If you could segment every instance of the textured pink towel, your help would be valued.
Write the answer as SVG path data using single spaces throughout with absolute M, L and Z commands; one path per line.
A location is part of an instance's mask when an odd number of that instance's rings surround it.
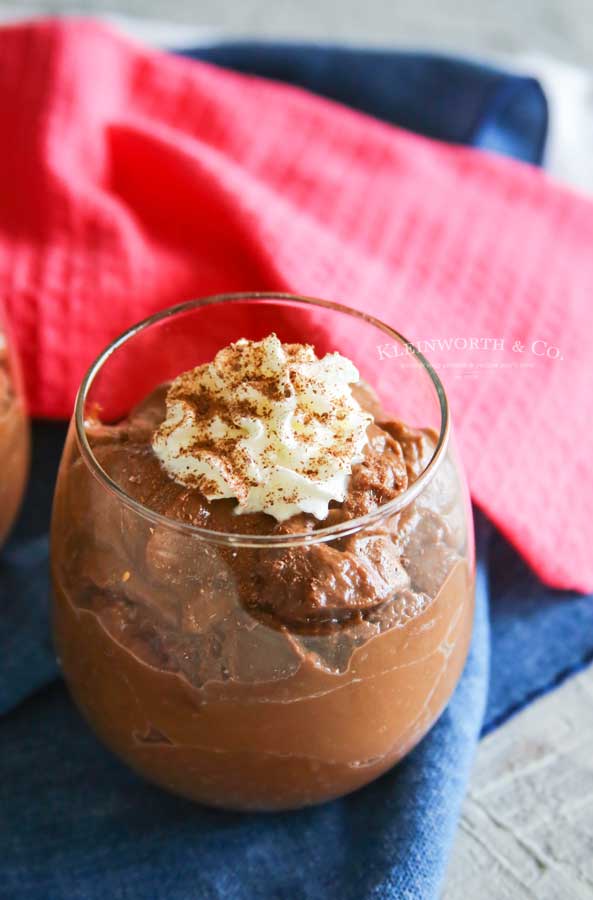
M 592 515 L 593 412 L 590 343 L 593 320 L 593 203 L 550 182 L 539 170 L 508 160 L 419 138 L 298 90 L 144 49 L 94 23 L 71 20 L 44 22 L 0 29 L 0 289 L 11 315 L 24 360 L 29 397 L 35 415 L 68 416 L 83 371 L 100 349 L 123 328 L 161 307 L 193 297 L 231 290 L 282 289 L 335 299 L 372 312 L 424 346 L 446 383 L 474 498 L 545 579 L 553 585 L 593 590 Z M 388 349 L 378 351 L 377 365 L 389 365 Z

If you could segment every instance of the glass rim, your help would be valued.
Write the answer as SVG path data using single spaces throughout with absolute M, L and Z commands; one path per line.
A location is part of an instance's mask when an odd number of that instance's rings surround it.
M 373 316 L 353 308 L 328 300 L 284 292 L 263 291 L 218 294 L 192 300 L 163 309 L 136 323 L 116 337 L 96 358 L 87 370 L 77 393 L 74 410 L 75 433 L 82 458 L 94 477 L 111 493 L 133 511 L 155 524 L 190 534 L 195 538 L 212 544 L 247 547 L 287 547 L 323 543 L 353 534 L 407 507 L 424 489 L 434 476 L 446 453 L 450 434 L 450 418 L 448 401 L 442 382 L 424 355 L 406 338 L 390 326 Z M 416 358 L 430 379 L 439 403 L 441 422 L 437 443 L 428 463 L 414 482 L 399 495 L 371 512 L 353 519 L 307 532 L 291 534 L 260 535 L 219 532 L 168 517 L 151 509 L 133 498 L 109 476 L 99 463 L 89 442 L 84 425 L 86 400 L 95 378 L 110 357 L 137 334 L 157 323 L 204 306 L 245 301 L 278 300 L 326 309 L 360 319 L 374 326 L 404 347 L 407 354 Z

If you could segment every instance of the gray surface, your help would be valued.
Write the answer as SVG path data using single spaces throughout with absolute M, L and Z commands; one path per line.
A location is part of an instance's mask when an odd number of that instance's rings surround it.
M 448 874 L 443 900 L 591 900 L 593 896 L 593 673 L 590 669 L 528 708 L 481 743 Z
M 140 16 L 207 29 L 219 28 L 236 35 L 307 37 L 451 49 L 470 54 L 521 55 L 520 63 L 549 78 L 556 102 L 553 168 L 557 175 L 583 188 L 593 188 L 589 147 L 593 147 L 592 82 L 584 73 L 541 60 L 542 53 L 591 68 L 593 61 L 593 0 L 426 0 L 422 4 L 403 0 L 124 0 L 117 7 L 104 0 L 54 0 L 1 3 L 0 17 L 29 15 L 38 12 L 74 12 L 117 13 L 139 18 L 130 30 L 157 43 L 176 43 L 175 34 L 143 25 Z M 588 670 L 513 719 L 481 743 L 442 900 L 569 900 L 593 897 L 593 669 Z
M 119 0 L 23 0 L 13 0 L 12 4 L 0 2 L 0 14 L 26 14 L 40 11 L 55 12 L 105 12 L 156 18 L 167 21 L 210 27 L 219 27 L 236 34 L 305 36 L 380 43 L 420 44 L 461 50 L 471 54 L 480 52 L 509 53 L 532 51 L 549 54 L 569 62 L 591 65 L 593 61 L 593 0 L 426 0 L 414 3 L 409 0 Z

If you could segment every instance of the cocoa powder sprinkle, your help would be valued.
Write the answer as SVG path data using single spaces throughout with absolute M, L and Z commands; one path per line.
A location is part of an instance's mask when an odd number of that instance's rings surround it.
M 305 344 L 282 344 L 273 333 L 260 342 L 238 341 L 221 350 L 212 362 L 183 373 L 172 383 L 166 397 L 167 417 L 154 434 L 153 448 L 175 479 L 199 489 L 211 500 L 219 496 L 233 496 L 249 508 L 249 497 L 255 490 L 263 495 L 264 508 L 281 502 L 285 510 L 302 502 L 299 492 L 306 489 L 305 479 L 316 492 L 342 472 L 347 477 L 366 442 L 366 428 L 373 417 L 362 411 L 348 385 L 358 380 L 358 373 L 350 362 L 337 354 L 319 360 L 312 346 Z

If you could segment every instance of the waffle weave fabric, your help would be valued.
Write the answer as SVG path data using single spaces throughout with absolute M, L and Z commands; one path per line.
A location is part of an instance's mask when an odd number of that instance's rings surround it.
M 201 295 L 237 290 L 286 290 L 338 300 L 373 313 L 414 340 L 443 339 L 429 356 L 443 371 L 473 498 L 544 580 L 553 587 L 593 589 L 592 519 L 593 481 L 587 476 L 593 452 L 592 401 L 588 340 L 593 318 L 593 202 L 553 183 L 534 166 L 415 135 L 294 87 L 154 51 L 131 43 L 103 25 L 83 20 L 49 20 L 0 30 L 0 129 L 4 136 L 1 171 L 0 286 L 24 361 L 28 394 L 34 415 L 68 417 L 78 383 L 93 357 L 122 329 L 162 307 Z M 497 364 L 459 377 L 457 350 L 467 360 Z

